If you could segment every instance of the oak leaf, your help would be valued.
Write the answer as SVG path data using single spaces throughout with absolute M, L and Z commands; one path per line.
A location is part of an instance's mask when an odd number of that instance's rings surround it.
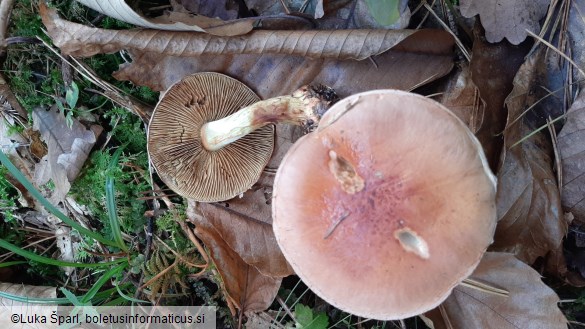
M 524 41 L 528 35 L 527 30 L 537 35 L 540 29 L 539 22 L 547 12 L 551 0 L 461 0 L 460 5 L 461 14 L 466 17 L 472 17 L 479 14 L 482 25 L 485 29 L 485 35 L 487 40 L 492 43 L 501 41 L 503 38 L 507 38 L 510 43 L 517 45 Z

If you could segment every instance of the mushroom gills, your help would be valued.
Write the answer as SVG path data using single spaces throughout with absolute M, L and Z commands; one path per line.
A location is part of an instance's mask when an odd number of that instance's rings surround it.
M 407 251 L 415 254 L 423 259 L 427 259 L 430 257 L 428 245 L 424 239 L 416 234 L 417 233 L 408 228 L 402 228 L 394 231 L 394 236 L 399 242 L 402 247 Z

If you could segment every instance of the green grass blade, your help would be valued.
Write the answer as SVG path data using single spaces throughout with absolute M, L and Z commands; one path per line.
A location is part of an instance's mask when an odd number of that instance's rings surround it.
M 8 299 L 14 301 L 24 303 L 31 303 L 42 304 L 55 305 L 70 304 L 70 301 L 66 298 L 38 298 L 15 295 L 1 291 L 0 292 L 0 298 Z
M 77 296 L 64 287 L 61 287 L 60 289 L 61 291 L 70 302 L 72 305 L 77 306 L 84 306 Z
M 109 169 L 107 173 L 106 182 L 106 203 L 110 225 L 114 238 L 118 246 L 124 251 L 129 251 L 123 239 L 121 230 L 117 215 L 117 211 L 116 207 L 115 198 L 114 179 L 112 171 L 118 163 L 118 159 L 124 147 L 119 147 L 116 151 L 113 156 L 109 165 Z
M 47 200 L 42 195 L 24 176 L 11 162 L 5 154 L 5 153 L 0 150 L 0 162 L 7 168 L 14 178 L 16 178 L 31 194 L 37 200 L 52 214 L 68 225 L 75 229 L 80 233 L 110 246 L 117 246 L 119 245 L 115 242 L 105 238 L 99 234 L 84 227 L 69 218 Z
M 125 284 L 115 286 L 115 287 L 104 290 L 99 292 L 95 294 L 94 299 L 93 297 L 92 302 L 94 305 L 105 306 L 103 305 L 105 301 L 110 300 L 116 295 L 118 287 L 120 289 L 126 289 L 133 285 L 129 283 L 123 283 Z
M 12 261 L 8 262 L 0 263 L 0 268 L 23 264 L 28 264 L 28 262 L 26 261 Z
M 522 143 L 546 128 L 550 125 L 551 125 L 564 118 L 565 118 L 566 115 L 560 115 L 560 116 L 554 119 L 547 123 L 548 124 L 543 125 L 522 138 L 511 146 L 510 149 Z
M 112 300 L 104 304 L 103 306 L 122 306 L 126 305 L 127 307 L 127 300 L 123 297 L 119 297 L 117 298 Z
M 117 266 L 110 269 L 103 274 L 92 287 L 83 297 L 81 300 L 82 304 L 86 303 L 92 300 L 102 286 L 110 280 L 114 276 L 123 271 L 127 266 L 127 264 L 121 264 Z
M 0 238 L 0 247 L 8 250 L 28 259 L 41 263 L 58 266 L 69 267 L 95 268 L 118 264 L 122 262 L 126 262 L 128 259 L 122 258 L 114 261 L 102 263 L 86 263 L 70 262 L 58 260 L 53 259 L 38 255 L 32 252 L 22 249 L 17 246 L 10 243 Z
M 117 289 L 119 295 L 126 300 L 131 302 L 138 303 L 151 303 L 150 301 L 146 301 L 134 298 L 129 296 L 122 292 L 122 291 L 118 286 L 114 287 Z

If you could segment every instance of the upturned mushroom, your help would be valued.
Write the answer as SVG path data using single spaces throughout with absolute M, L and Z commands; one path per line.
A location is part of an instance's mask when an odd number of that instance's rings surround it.
M 282 122 L 303 125 L 308 131 L 314 128 L 335 97 L 331 89 L 324 87 L 303 86 L 289 96 L 283 96 L 261 101 L 255 93 L 241 82 L 219 73 L 205 72 L 187 76 L 173 85 L 166 91 L 157 105 L 149 122 L 147 147 L 152 164 L 165 184 L 180 195 L 203 202 L 212 202 L 228 200 L 246 191 L 258 180 L 263 169 L 271 157 L 274 144 L 274 127 L 270 124 Z
M 496 180 L 489 168 L 480 144 L 464 123 L 442 105 L 428 98 L 397 90 L 378 90 L 355 95 L 338 102 L 323 116 L 320 126 L 313 132 L 299 139 L 288 152 L 278 169 L 273 190 L 273 227 L 279 246 L 298 276 L 321 298 L 342 310 L 364 317 L 385 320 L 401 319 L 423 313 L 439 305 L 475 268 L 492 240 L 496 224 Z

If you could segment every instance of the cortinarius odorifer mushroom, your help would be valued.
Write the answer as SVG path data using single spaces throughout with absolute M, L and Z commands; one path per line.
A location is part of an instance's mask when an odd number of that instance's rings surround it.
M 162 180 L 173 190 L 183 196 L 203 202 L 212 202 L 228 200 L 246 191 L 258 180 L 263 169 L 271 157 L 274 143 L 274 127 L 271 123 L 284 122 L 304 125 L 309 131 L 316 126 L 321 116 L 328 108 L 335 94 L 325 87 L 321 89 L 308 86 L 302 87 L 289 96 L 283 96 L 261 101 L 255 93 L 241 82 L 219 73 L 206 72 L 189 75 L 170 87 L 164 94 L 155 109 L 149 122 L 147 147 L 152 163 Z
M 317 295 L 338 308 L 360 316 L 384 320 L 399 319 L 419 314 L 438 306 L 462 280 L 472 273 L 492 240 L 496 224 L 496 181 L 487 164 L 481 145 L 466 126 L 450 111 L 435 101 L 418 95 L 396 90 L 377 90 L 354 95 L 337 103 L 323 117 L 317 130 L 299 139 L 288 152 L 280 165 L 275 179 L 273 195 L 273 228 L 280 247 L 296 273 Z

